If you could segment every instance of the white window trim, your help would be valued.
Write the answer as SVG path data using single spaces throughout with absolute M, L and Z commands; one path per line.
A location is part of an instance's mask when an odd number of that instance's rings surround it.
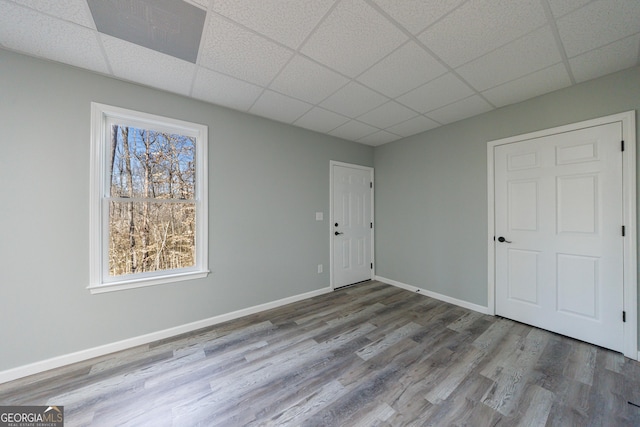
M 90 283 L 87 289 L 94 294 L 170 283 L 207 277 L 208 273 L 208 181 L 207 160 L 208 130 L 207 126 L 103 104 L 91 102 L 91 135 L 90 218 Z M 108 213 L 108 205 L 105 201 L 107 160 L 111 142 L 107 135 L 107 121 L 115 119 L 130 125 L 196 137 L 196 192 L 195 196 L 196 214 L 196 265 L 188 268 L 138 274 L 107 279 L 108 254 L 105 245 L 108 241 L 108 227 L 103 223 Z

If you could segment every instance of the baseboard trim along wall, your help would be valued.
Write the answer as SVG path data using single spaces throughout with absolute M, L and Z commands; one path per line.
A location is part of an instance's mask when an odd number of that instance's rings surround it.
M 379 276 L 375 276 L 375 280 L 394 286 L 430 297 L 442 301 L 449 303 L 484 314 L 490 314 L 489 309 L 490 308 L 451 297 L 431 291 L 410 285 L 399 282 L 394 280 Z
M 330 286 L 314 291 L 297 295 L 220 315 L 179 326 L 155 332 L 76 352 L 13 368 L 0 372 L 0 384 L 46 371 L 101 356 L 157 341 L 211 326 L 231 320 L 307 299 L 334 291 Z

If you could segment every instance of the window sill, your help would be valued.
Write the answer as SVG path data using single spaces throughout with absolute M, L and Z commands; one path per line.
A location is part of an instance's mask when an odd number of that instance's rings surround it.
M 125 280 L 88 286 L 87 288 L 92 294 L 96 294 L 119 291 L 138 288 L 178 282 L 183 281 L 204 278 L 211 272 L 207 270 L 205 271 L 197 271 L 174 274 L 165 276 L 145 278 L 130 280 Z

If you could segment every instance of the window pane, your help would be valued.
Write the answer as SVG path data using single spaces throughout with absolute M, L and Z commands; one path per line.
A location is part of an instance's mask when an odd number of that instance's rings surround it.
M 176 203 L 129 202 L 111 201 L 109 212 L 109 276 L 116 276 L 191 267 L 195 266 L 195 203 L 186 202 Z
M 113 125 L 111 129 L 110 186 L 110 196 L 115 197 L 172 199 L 194 200 L 195 191 L 195 138 L 176 134 L 164 133 L 151 130 L 125 126 Z

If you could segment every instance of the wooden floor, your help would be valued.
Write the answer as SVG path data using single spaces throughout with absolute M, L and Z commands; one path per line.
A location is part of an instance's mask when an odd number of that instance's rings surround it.
M 0 385 L 0 405 L 64 405 L 67 426 L 97 425 L 194 426 L 294 425 L 307 426 L 640 426 L 640 382 L 640 364 L 619 354 L 505 319 L 484 315 L 377 282 L 368 282 L 356 286 L 170 339 Z

